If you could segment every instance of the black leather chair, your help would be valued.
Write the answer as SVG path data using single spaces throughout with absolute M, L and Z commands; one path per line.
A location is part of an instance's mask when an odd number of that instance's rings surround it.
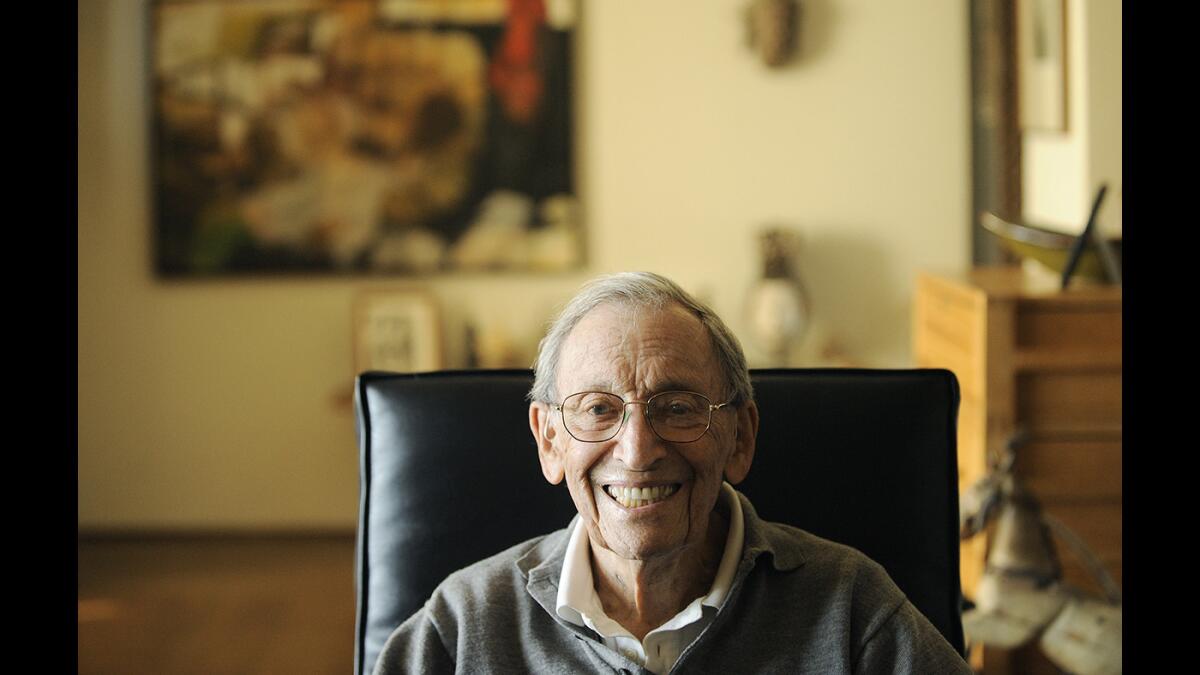
M 422 605 L 435 586 L 451 572 L 526 539 L 564 527 L 576 512 L 565 487 L 548 485 L 542 477 L 528 423 L 525 397 L 533 378 L 528 370 L 450 371 L 426 374 L 365 373 L 358 377 L 355 401 L 361 457 L 361 495 L 357 550 L 357 612 L 355 673 L 369 674 L 389 633 Z M 795 525 L 821 536 L 854 546 L 883 565 L 901 589 L 961 653 L 963 649 L 959 563 L 956 423 L 960 391 L 953 373 L 943 370 L 776 369 L 751 371 L 762 421 L 750 477 L 737 487 L 749 497 L 762 517 Z

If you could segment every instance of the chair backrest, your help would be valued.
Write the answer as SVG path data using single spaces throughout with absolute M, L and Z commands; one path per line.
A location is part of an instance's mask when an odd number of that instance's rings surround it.
M 436 585 L 450 573 L 526 539 L 564 527 L 576 512 L 565 488 L 544 482 L 528 424 L 526 394 L 532 382 L 531 370 L 499 370 L 414 374 L 364 373 L 358 378 L 355 402 L 361 458 L 356 580 L 358 600 L 354 672 L 369 674 L 390 632 L 422 605 Z M 751 371 L 761 420 L 755 458 L 748 478 L 739 485 L 763 518 L 795 525 L 818 535 L 856 547 L 884 566 L 900 588 L 961 653 L 963 649 L 959 568 L 956 424 L 960 392 L 954 375 L 947 370 L 775 369 Z

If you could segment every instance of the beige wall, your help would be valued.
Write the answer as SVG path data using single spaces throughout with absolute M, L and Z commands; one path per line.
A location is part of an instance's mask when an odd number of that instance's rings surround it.
M 352 415 L 336 403 L 351 379 L 350 304 L 356 291 L 380 286 L 429 288 L 444 307 L 448 366 L 461 366 L 463 324 L 469 318 L 506 330 L 529 357 L 541 325 L 578 284 L 595 273 L 646 267 L 667 274 L 712 302 L 746 343 L 741 301 L 758 271 L 756 232 L 765 223 L 779 223 L 801 232 L 799 266 L 823 331 L 863 365 L 908 367 L 908 314 L 914 276 L 919 269 L 962 269 L 969 261 L 969 133 L 966 5 L 948 0 L 883 3 L 866 0 L 805 0 L 802 59 L 786 71 L 767 71 L 743 48 L 742 0 L 713 2 L 608 0 L 587 3 L 580 38 L 580 180 L 588 223 L 589 265 L 578 274 L 549 277 L 518 275 L 414 279 L 283 279 L 165 282 L 151 276 L 144 62 L 144 5 L 137 0 L 79 3 L 79 520 L 82 528 L 182 527 L 187 528 L 353 527 L 357 505 L 357 464 Z

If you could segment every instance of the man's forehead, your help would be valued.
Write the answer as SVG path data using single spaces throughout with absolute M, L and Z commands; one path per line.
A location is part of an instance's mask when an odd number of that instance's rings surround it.
M 558 375 L 559 383 L 576 390 L 597 389 L 612 391 L 627 387 L 647 387 L 655 390 L 686 389 L 704 392 L 714 384 L 717 368 L 707 331 L 696 316 L 678 304 L 660 308 L 637 308 L 608 304 L 595 308 L 581 319 L 563 344 Z

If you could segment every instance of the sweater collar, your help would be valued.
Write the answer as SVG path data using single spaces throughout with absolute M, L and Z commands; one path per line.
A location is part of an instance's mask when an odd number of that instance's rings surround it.
M 784 535 L 776 529 L 766 527 L 767 523 L 759 518 L 756 510 L 745 495 L 738 492 L 742 507 L 746 525 L 744 549 L 741 564 L 739 568 L 739 579 L 751 570 L 760 555 L 769 554 L 771 563 L 774 569 L 780 571 L 791 571 L 803 565 L 806 559 L 803 551 L 797 544 L 794 538 L 783 539 Z

